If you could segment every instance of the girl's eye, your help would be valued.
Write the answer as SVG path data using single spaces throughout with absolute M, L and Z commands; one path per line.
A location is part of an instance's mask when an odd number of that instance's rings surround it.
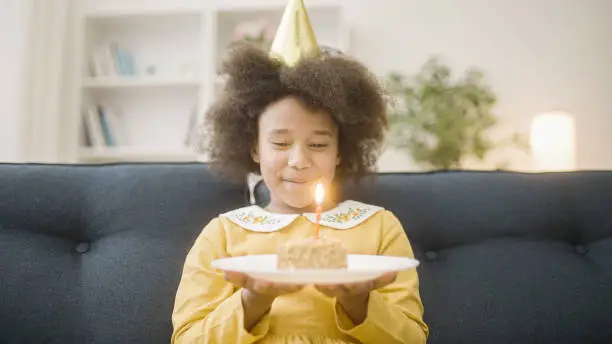
M 273 145 L 279 147 L 284 148 L 289 146 L 289 143 L 285 142 L 272 142 Z
M 328 144 L 324 143 L 315 143 L 310 145 L 312 146 L 312 147 L 316 149 L 322 149 L 328 146 Z

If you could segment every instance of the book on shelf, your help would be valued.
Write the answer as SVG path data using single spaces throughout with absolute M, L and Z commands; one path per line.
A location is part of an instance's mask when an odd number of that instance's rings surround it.
M 90 105 L 84 112 L 83 117 L 83 127 L 85 146 L 94 148 L 117 147 L 127 146 L 127 142 L 124 129 L 121 123 L 122 112 L 115 106 L 104 104 Z M 190 116 L 183 144 L 183 147 L 188 150 L 193 150 L 198 148 L 198 139 L 199 127 L 197 111 L 194 106 L 190 112 Z
M 111 42 L 111 43 L 100 45 L 93 50 L 91 58 L 91 68 L 92 76 L 97 77 L 120 76 L 133 76 L 137 74 L 133 54 L 115 42 Z
M 119 115 L 116 108 L 104 105 L 95 105 L 89 107 L 84 113 L 85 136 L 86 146 L 95 147 L 113 147 L 125 144 L 125 139 L 123 136 L 119 119 Z
M 199 131 L 198 114 L 196 108 L 197 107 L 193 107 L 190 113 L 189 123 L 188 124 L 186 136 L 184 142 L 185 147 L 192 149 L 197 149 L 199 144 L 198 139 L 199 139 L 198 135 Z

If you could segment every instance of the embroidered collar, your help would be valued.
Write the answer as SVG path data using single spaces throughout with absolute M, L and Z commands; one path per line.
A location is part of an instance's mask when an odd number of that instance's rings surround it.
M 257 205 L 254 205 L 234 210 L 220 215 L 248 230 L 259 232 L 272 232 L 280 230 L 287 226 L 300 216 L 304 216 L 314 224 L 316 220 L 316 213 L 292 214 L 279 214 L 269 212 Z M 337 207 L 321 213 L 320 224 L 323 226 L 339 229 L 346 229 L 351 228 L 363 222 L 384 208 L 350 200 L 340 203 Z

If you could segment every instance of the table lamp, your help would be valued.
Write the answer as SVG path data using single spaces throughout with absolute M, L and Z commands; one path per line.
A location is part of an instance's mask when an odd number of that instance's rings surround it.
M 567 171 L 575 169 L 576 160 L 575 155 L 575 143 L 576 139 L 574 118 L 569 114 L 561 111 L 555 111 L 540 114 L 533 118 L 531 125 L 530 141 L 532 152 L 534 167 L 537 171 Z

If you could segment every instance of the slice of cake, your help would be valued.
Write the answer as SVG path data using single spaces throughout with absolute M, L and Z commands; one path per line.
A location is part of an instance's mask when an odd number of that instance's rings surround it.
M 321 237 L 315 238 L 314 236 L 305 239 L 290 241 L 279 246 L 277 253 L 277 265 L 278 269 L 341 269 L 347 267 L 347 251 L 342 242 L 336 239 Z

